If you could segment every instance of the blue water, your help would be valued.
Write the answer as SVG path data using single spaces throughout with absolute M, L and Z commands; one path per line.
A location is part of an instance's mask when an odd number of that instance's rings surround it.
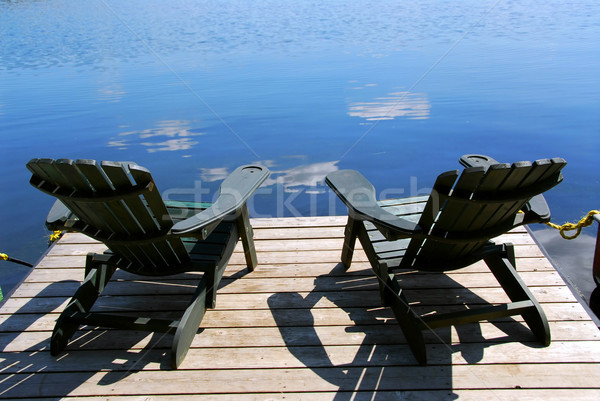
M 273 171 L 271 178 L 256 196 L 250 211 L 254 217 L 341 214 L 345 211 L 322 182 L 326 173 L 343 168 L 356 168 L 371 180 L 383 197 L 424 194 L 439 172 L 460 167 L 457 160 L 464 153 L 484 153 L 506 162 L 560 156 L 568 160 L 564 182 L 546 195 L 557 223 L 575 220 L 599 205 L 600 91 L 600 3 L 594 0 L 568 1 L 350 1 L 98 1 L 0 1 L 0 168 L 2 172 L 0 252 L 34 263 L 47 247 L 47 233 L 42 223 L 53 199 L 30 187 L 25 162 L 35 157 L 131 160 L 150 169 L 165 197 L 211 200 L 220 180 L 241 163 L 263 163 Z M 28 269 L 0 261 L 0 285 L 6 294 Z M 575 264 L 569 247 L 550 246 L 549 252 L 568 265 Z M 589 261 L 576 261 L 589 281 Z M 593 244 L 594 226 L 580 243 Z M 548 245 L 557 239 L 555 233 L 543 234 Z

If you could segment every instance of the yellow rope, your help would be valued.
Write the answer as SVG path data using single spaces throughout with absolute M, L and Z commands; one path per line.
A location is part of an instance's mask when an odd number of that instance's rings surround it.
M 61 230 L 57 230 L 53 232 L 54 233 L 50 235 L 50 242 L 53 242 L 60 238 L 62 231 Z
M 583 228 L 589 226 L 593 223 L 593 216 L 596 214 L 600 214 L 600 211 L 596 210 L 592 210 L 576 224 L 572 223 L 566 223 L 562 225 L 557 225 L 550 222 L 545 223 L 547 225 L 560 231 L 561 236 L 565 239 L 569 240 L 577 238 Z M 565 233 L 565 231 L 572 231 L 577 230 L 574 234 L 570 236 Z

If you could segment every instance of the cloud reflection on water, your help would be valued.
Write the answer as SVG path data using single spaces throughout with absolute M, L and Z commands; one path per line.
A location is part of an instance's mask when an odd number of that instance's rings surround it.
M 123 97 L 126 93 L 120 85 L 116 84 L 109 84 L 98 89 L 98 98 L 103 101 L 114 103 L 120 102 Z
M 402 117 L 410 119 L 425 119 L 429 118 L 430 110 L 431 106 L 426 96 L 420 93 L 400 92 L 393 92 L 384 97 L 380 97 L 371 102 L 356 102 L 350 103 L 348 114 L 353 117 L 359 117 L 364 118 L 368 121 L 385 120 L 391 120 L 397 117 Z
M 157 123 L 155 128 L 136 131 L 123 132 L 119 134 L 120 138 L 109 141 L 108 146 L 113 147 L 117 147 L 121 150 L 127 149 L 130 146 L 138 144 L 147 147 L 147 151 L 151 153 L 161 151 L 168 151 L 187 150 L 199 143 L 191 137 L 202 135 L 204 133 L 198 132 L 190 127 L 189 121 L 179 120 L 165 120 Z M 153 139 L 145 140 L 152 137 Z M 139 141 L 141 139 L 146 141 Z
M 272 173 L 265 183 L 265 185 L 269 185 L 278 184 L 283 186 L 285 191 L 289 193 L 302 191 L 305 187 L 309 187 L 305 193 L 321 193 L 325 191 L 324 184 L 325 177 L 328 173 L 339 170 L 338 164 L 340 160 L 334 161 L 322 162 L 303 165 L 284 170 L 271 170 Z
M 286 193 L 293 193 L 303 191 L 308 194 L 325 193 L 324 183 L 325 177 L 328 173 L 339 170 L 337 165 L 339 161 L 331 161 L 308 164 L 298 166 L 287 169 L 277 170 L 275 162 L 270 160 L 257 163 L 269 168 L 272 173 L 262 186 L 281 185 Z M 201 179 L 207 182 L 211 182 L 225 179 L 230 173 L 229 168 L 221 167 L 216 168 L 201 168 Z
M 228 168 L 224 167 L 219 167 L 217 168 L 201 168 L 201 180 L 207 182 L 211 182 L 223 180 L 231 173 Z

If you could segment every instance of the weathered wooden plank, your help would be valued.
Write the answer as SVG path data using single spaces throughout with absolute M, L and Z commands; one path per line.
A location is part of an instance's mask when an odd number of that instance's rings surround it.
M 336 292 L 315 291 L 307 292 L 283 292 L 279 293 L 259 292 L 253 294 L 231 293 L 220 293 L 217 309 L 221 310 L 295 308 L 308 308 L 381 307 L 377 289 Z M 499 289 L 486 289 L 479 291 L 475 289 L 451 289 L 440 294 L 438 290 L 429 290 L 407 291 L 410 300 L 417 299 L 422 306 L 459 305 L 466 303 L 474 306 L 480 304 L 506 302 L 506 295 Z M 193 291 L 193 285 L 186 290 L 188 296 L 180 294 L 168 295 L 130 295 L 126 299 L 116 296 L 102 297 L 98 302 L 98 306 L 107 310 L 118 310 L 126 307 L 149 311 L 175 311 L 184 308 Z M 48 313 L 62 311 L 70 296 L 49 296 L 34 298 L 12 298 L 7 300 L 2 312 L 7 314 Z M 532 291 L 541 304 L 554 302 L 571 303 L 577 302 L 566 287 L 532 287 Z
M 91 252 L 98 253 L 104 252 L 107 248 L 104 244 L 98 243 L 90 243 L 83 246 L 80 244 L 62 244 L 59 246 L 54 246 L 48 251 L 47 256 L 57 256 L 86 255 Z
M 270 310 L 266 309 L 250 310 L 208 310 L 200 327 L 204 328 L 267 327 L 303 327 L 340 325 L 345 326 L 376 325 L 390 324 L 397 327 L 393 314 L 389 308 L 361 308 L 348 307 L 344 308 L 317 308 L 309 310 L 295 308 Z M 32 314 L 11 315 L 0 314 L 0 327 L 3 333 L 29 331 L 51 331 L 58 314 L 51 313 L 43 314 Z M 545 303 L 542 307 L 550 321 L 589 321 L 589 316 L 579 303 Z M 146 312 L 147 317 L 164 317 L 169 312 Z M 420 313 L 428 312 L 427 308 L 415 307 L 416 311 Z M 522 321 L 520 315 L 503 321 Z M 445 311 L 454 311 L 456 307 L 447 307 Z
M 307 227 L 300 230 L 296 228 L 259 229 L 256 229 L 254 238 L 257 240 L 274 240 L 278 239 L 287 240 L 291 240 L 307 238 L 343 238 L 344 232 L 344 226 L 328 227 L 324 228 L 318 227 Z M 493 241 L 498 243 L 507 242 L 511 242 L 517 245 L 532 245 L 536 243 L 528 232 L 516 232 L 506 234 L 496 237 Z
M 373 283 L 370 290 L 357 288 L 353 290 L 331 292 L 317 287 L 311 292 L 257 292 L 253 293 L 219 292 L 217 309 L 228 310 L 302 307 L 304 305 L 320 308 L 329 307 L 379 307 L 381 303 L 376 285 Z M 486 302 L 495 303 L 510 302 L 501 288 L 453 288 L 446 291 L 439 291 L 438 289 L 407 291 L 408 300 L 417 300 L 423 305 L 446 305 L 466 303 L 472 305 L 482 304 Z M 191 284 L 177 291 L 176 296 L 164 295 L 130 295 L 126 298 L 111 296 L 101 298 L 98 305 L 107 310 L 112 309 L 117 310 L 126 306 L 132 309 L 149 310 L 177 310 L 185 307 L 188 298 L 182 294 L 192 295 L 196 285 Z M 2 312 L 16 314 L 21 313 L 44 313 L 59 312 L 65 307 L 70 294 L 61 296 L 48 296 L 33 298 L 12 297 L 5 302 Z M 553 302 L 577 302 L 568 288 L 557 285 L 557 287 L 531 287 L 532 291 L 537 300 L 542 303 Z M 273 287 L 268 291 L 277 291 Z
M 339 325 L 317 326 L 203 328 L 194 339 L 191 348 L 268 347 L 303 346 L 368 345 L 405 344 L 404 338 L 398 334 L 398 326 L 391 324 L 384 325 L 371 325 L 349 326 Z M 491 323 L 484 322 L 465 325 L 434 333 L 425 331 L 426 343 L 433 344 L 443 342 L 451 344 L 463 343 L 480 343 L 485 342 L 488 347 L 495 343 L 510 342 L 517 340 L 531 341 L 533 337 L 523 324 L 512 320 Z M 153 336 L 148 333 L 114 330 L 88 330 L 84 328 L 76 333 L 68 349 L 97 350 L 121 350 L 146 348 L 167 349 L 171 346 L 171 336 Z M 7 352 L 41 351 L 49 347 L 50 331 L 25 331 L 0 334 L 0 350 Z M 559 321 L 549 323 L 554 341 L 600 341 L 600 332 L 591 321 Z
M 254 231 L 254 237 L 256 241 L 275 240 L 292 240 L 306 238 L 343 238 L 344 232 L 344 226 L 335 226 L 331 227 L 302 227 L 302 229 L 296 228 L 256 229 Z
M 315 251 L 332 250 L 340 252 L 343 245 L 343 238 L 319 238 L 317 239 L 301 239 L 272 241 L 266 241 L 256 240 L 255 245 L 258 252 L 294 251 L 298 250 L 305 251 Z
M 298 227 L 315 227 L 338 226 L 344 226 L 347 221 L 347 216 L 322 216 L 300 217 L 269 218 L 251 218 L 250 221 L 253 227 L 257 229 L 262 228 Z
M 351 268 L 347 270 L 338 262 L 332 263 L 311 262 L 309 263 L 294 263 L 286 264 L 280 263 L 272 264 L 260 263 L 256 270 L 252 272 L 252 276 L 269 277 L 297 277 L 301 276 L 310 277 L 314 277 L 327 274 L 334 276 L 361 275 L 368 276 L 373 275 L 370 264 L 366 261 L 353 261 Z M 517 271 L 521 272 L 530 271 L 556 271 L 550 262 L 545 258 L 539 257 L 523 258 L 517 258 Z M 453 274 L 490 272 L 489 268 L 482 260 L 472 265 L 452 272 Z M 233 263 L 229 262 L 225 272 L 232 274 L 244 269 L 246 265 Z
M 279 241 L 265 241 L 255 240 L 255 246 L 257 251 L 267 252 L 272 251 L 290 251 L 295 250 L 310 251 L 337 250 L 341 249 L 343 242 L 343 238 L 321 238 L 317 239 L 299 239 Z M 107 247 L 101 244 L 91 244 L 83 246 L 79 244 L 67 244 L 54 247 L 48 253 L 49 256 L 60 256 L 85 255 L 90 252 L 100 253 L 105 251 Z M 242 252 L 242 246 L 240 243 L 236 248 L 236 252 Z
M 271 233 L 277 236 L 273 238 L 280 238 L 276 232 L 280 231 L 291 236 L 290 238 L 298 238 L 297 235 L 304 236 L 303 231 L 314 233 L 319 237 L 323 237 L 322 233 L 326 233 L 331 228 L 336 229 L 340 236 L 343 236 L 343 231 L 338 231 L 337 228 L 344 228 L 347 221 L 347 216 L 320 216 L 322 217 L 280 218 L 250 219 L 250 222 L 254 229 L 255 235 L 262 232 L 270 234 L 265 234 L 265 238 L 270 238 Z M 59 244 L 74 243 L 96 243 L 99 242 L 81 233 L 68 232 L 63 234 L 60 240 Z M 502 238 L 506 236 L 525 234 L 530 235 L 525 227 L 517 227 L 497 238 Z
M 323 220 L 316 220 L 318 224 L 311 224 L 312 219 L 302 219 L 298 225 L 286 224 L 270 227 L 264 224 L 258 220 L 251 220 L 254 228 L 254 238 L 257 240 L 272 240 L 289 239 L 287 240 L 318 238 L 343 238 L 344 235 L 345 217 L 343 223 L 334 225 L 326 224 L 322 224 Z M 529 232 L 522 228 L 517 228 L 492 240 L 496 242 L 511 242 L 517 245 L 529 244 L 530 245 L 535 244 Z M 61 247 L 71 245 L 78 245 L 83 246 L 100 244 L 99 242 L 83 234 L 77 233 L 65 233 L 58 243 L 54 244 L 54 247 Z M 254 224 L 258 221 L 261 224 Z
M 267 252 L 259 253 L 258 258 L 259 264 L 256 270 L 260 270 L 262 266 L 308 265 L 315 264 L 330 264 L 332 269 L 340 262 L 341 250 L 330 250 L 328 251 L 305 251 L 283 252 Z M 539 249 L 529 249 L 526 247 L 517 247 L 517 270 L 522 272 L 521 265 L 530 269 L 537 269 L 537 265 L 541 260 L 540 268 L 549 269 L 553 269 L 547 260 L 543 261 L 544 256 Z M 43 259 L 35 268 L 79 268 L 85 265 L 85 254 L 77 256 L 50 256 Z M 229 262 L 229 270 L 238 268 L 238 266 L 245 266 L 245 261 L 241 252 L 234 252 Z M 367 258 L 361 250 L 354 254 L 353 265 L 358 263 L 361 268 L 368 269 L 369 267 Z M 475 267 L 481 270 L 489 270 L 482 264 L 476 264 Z M 456 272 L 469 271 L 469 267 Z M 356 269 L 351 268 L 351 272 Z
M 369 262 L 354 262 L 349 270 L 344 269 L 339 263 L 314 263 L 268 264 L 260 263 L 258 267 L 251 273 L 252 277 L 314 277 L 323 275 L 340 276 L 354 275 L 373 276 Z M 74 256 L 66 257 L 47 257 L 36 267 L 28 277 L 28 281 L 35 282 L 53 282 L 72 279 L 82 279 L 85 257 Z M 517 271 L 521 272 L 528 271 L 555 271 L 554 266 L 545 258 L 518 258 L 517 263 Z M 490 272 L 485 262 L 481 261 L 468 267 L 453 272 L 454 274 L 484 272 Z M 237 276 L 240 271 L 245 269 L 245 263 L 240 264 L 228 263 L 225 272 L 226 277 L 233 274 Z M 120 279 L 138 277 L 118 269 L 114 277 Z
M 279 252 L 275 252 L 261 253 L 258 259 L 260 264 L 274 264 L 283 263 L 287 264 L 296 263 L 340 263 L 340 250 L 332 250 L 330 251 L 323 251 L 305 252 L 301 251 Z M 525 247 L 515 247 L 517 257 L 533 257 L 537 258 L 545 256 L 538 248 Z M 368 260 L 363 252 L 358 252 L 354 254 L 353 261 L 364 262 Z M 231 263 L 240 264 L 243 262 L 241 254 L 234 253 L 231 259 Z
M 82 269 L 85 264 L 85 254 L 80 256 L 52 256 L 54 257 L 47 256 L 38 263 L 35 267 L 35 269 L 64 268 Z
M 94 395 L 128 395 L 141 393 L 158 395 L 169 394 L 225 393 L 230 394 L 263 392 L 346 391 L 356 391 L 362 387 L 384 391 L 415 390 L 415 383 L 420 389 L 433 390 L 488 389 L 542 388 L 585 389 L 590 387 L 590 377 L 597 377 L 600 373 L 600 364 L 581 364 L 579 369 L 573 369 L 571 364 L 535 364 L 513 365 L 478 365 L 476 374 L 470 365 L 459 365 L 446 368 L 439 366 L 395 366 L 383 368 L 379 366 L 277 369 L 195 370 L 120 372 L 90 372 L 1 374 L 0 379 L 7 390 L 2 395 L 8 397 L 18 396 L 31 398 Z
M 238 348 L 229 347 L 220 351 L 213 348 L 194 348 L 189 351 L 186 359 L 179 368 L 183 370 L 220 369 L 239 369 L 320 368 L 352 366 L 383 367 L 413 366 L 417 363 L 407 345 L 357 345 L 347 346 L 325 346 Z M 489 345 L 480 343 L 465 343 L 453 346 L 441 344 L 428 346 L 430 365 L 440 365 L 452 363 L 454 367 L 467 364 L 503 364 L 518 365 L 538 363 L 600 363 L 599 342 L 581 342 L 554 342 L 547 347 L 537 347 L 533 344 L 524 344 L 517 342 L 498 343 Z M 96 351 L 86 351 L 72 352 L 62 358 L 56 358 L 46 351 L 27 355 L 16 353 L 0 353 L 0 363 L 7 367 L 1 373 L 34 373 L 43 365 L 45 373 L 80 371 L 94 372 L 109 369 L 113 371 L 128 371 L 134 368 L 146 371 L 159 370 L 164 366 L 164 350 L 152 348 L 132 354 L 130 350 Z
M 286 238 L 281 237 L 264 240 L 257 234 L 255 237 L 255 242 L 256 250 L 260 252 L 301 250 L 312 251 L 335 250 L 341 250 L 343 240 L 343 236 L 332 237 L 327 235 L 317 236 L 303 236 L 299 239 L 297 235 Z M 62 244 L 52 247 L 48 253 L 48 256 L 69 256 L 86 255 L 90 252 L 102 253 L 107 249 L 103 244 L 95 243 L 86 244 L 70 243 Z M 534 244 L 533 239 L 528 234 L 510 235 L 500 237 L 504 240 L 498 242 L 513 242 L 517 248 L 517 255 L 522 256 L 528 255 L 538 249 Z M 242 246 L 240 242 L 235 249 L 236 252 L 242 252 Z M 362 249 L 360 243 L 356 243 L 356 249 Z M 299 232 L 305 233 L 305 231 L 293 230 L 289 230 Z M 276 232 L 280 233 L 282 231 L 278 230 Z
M 252 293 L 261 292 L 274 293 L 284 289 L 292 289 L 296 292 L 358 290 L 375 290 L 378 285 L 376 279 L 372 276 L 358 276 L 336 277 L 324 276 L 317 278 L 301 277 L 283 278 L 279 277 L 271 278 L 256 278 L 249 274 L 240 278 L 225 278 L 220 282 L 219 293 Z M 448 274 L 444 275 L 415 273 L 410 275 L 401 275 L 399 279 L 401 287 L 407 290 L 414 289 L 431 289 L 435 290 L 457 288 L 496 288 L 500 286 L 492 275 L 483 273 Z M 186 279 L 155 280 L 151 278 L 147 278 L 130 281 L 111 281 L 104 291 L 103 295 L 171 294 L 184 294 L 193 289 L 200 277 L 189 272 Z M 49 297 L 58 296 L 71 296 L 79 285 L 78 281 L 71 280 L 52 283 L 46 283 L 26 282 L 14 291 L 14 298 L 31 298 L 37 296 Z M 561 286 L 563 282 L 558 273 L 549 271 L 521 272 L 522 279 L 531 287 L 538 287 Z

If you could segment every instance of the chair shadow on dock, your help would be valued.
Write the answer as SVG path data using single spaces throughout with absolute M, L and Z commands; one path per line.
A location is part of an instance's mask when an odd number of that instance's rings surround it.
M 342 264 L 337 264 L 329 274 L 317 276 L 313 290 L 305 296 L 297 292 L 278 292 L 269 297 L 268 303 L 286 346 L 296 358 L 326 381 L 339 387 L 335 400 L 366 399 L 391 399 L 404 389 L 415 388 L 415 383 L 422 383 L 422 389 L 435 391 L 437 400 L 454 400 L 458 396 L 453 392 L 452 363 L 475 364 L 483 359 L 484 349 L 500 342 L 520 341 L 537 348 L 534 337 L 525 325 L 509 317 L 491 324 L 497 329 L 495 338 L 485 339 L 479 322 L 424 332 L 429 358 L 428 366 L 420 366 L 414 358 L 390 309 L 381 307 L 377 282 L 370 269 L 346 273 Z M 440 310 L 447 311 L 448 303 L 453 310 L 466 308 L 466 304 L 486 304 L 487 302 L 444 274 L 430 275 L 435 286 L 428 289 L 414 288 L 407 291 L 411 305 L 423 314 Z M 316 320 L 318 309 L 332 305 L 345 312 L 350 320 L 341 335 L 348 338 L 328 338 L 325 344 L 317 333 L 318 327 L 336 323 Z M 333 359 L 341 359 L 335 349 L 344 344 L 352 344 L 356 350 L 353 357 L 346 355 L 345 363 L 336 363 Z M 448 297 L 454 298 L 451 302 L 439 292 L 439 288 L 450 289 Z M 301 325 L 304 335 L 301 339 L 293 330 Z M 412 301 L 421 296 L 420 305 Z M 456 331 L 457 340 L 452 338 L 452 330 Z M 415 278 L 407 277 L 407 283 Z
M 59 398 L 66 395 L 103 370 L 109 369 L 109 373 L 132 364 L 132 357 L 128 350 L 142 341 L 147 334 L 143 332 L 128 336 L 109 334 L 116 344 L 109 346 L 111 340 L 107 338 L 107 330 L 93 328 L 78 331 L 73 338 L 67 350 L 58 356 L 51 356 L 50 351 L 50 333 L 58 312 L 63 309 L 63 304 L 71 297 L 57 295 L 71 289 L 75 289 L 81 284 L 74 280 L 65 280 L 49 284 L 20 308 L 14 312 L 0 324 L 0 349 L 3 361 L 0 365 L 1 372 L 9 375 L 4 381 L 0 397 L 55 397 Z M 69 380 L 53 381 L 57 375 L 48 375 L 47 372 L 74 372 L 78 374 L 68 374 Z M 111 351 L 99 350 L 98 344 L 105 344 Z M 17 300 L 14 296 L 6 302 Z M 122 364 L 114 361 L 125 361 Z
M 109 329 L 98 327 L 84 327 L 77 331 L 64 351 L 55 357 L 50 354 L 50 334 L 56 318 L 81 282 L 73 280 L 65 280 L 48 284 L 0 323 L 0 370 L 6 377 L 0 390 L 0 398 L 11 397 L 64 397 L 91 379 L 101 385 L 112 385 L 143 369 L 170 369 L 169 356 L 173 334 L 128 330 Z M 163 318 L 182 313 L 195 289 L 200 275 L 196 273 L 185 273 L 169 277 L 139 278 L 123 271 L 117 271 L 109 284 L 94 306 L 93 310 L 127 314 L 130 310 L 137 314 L 141 309 L 149 317 Z M 78 372 L 67 374 L 69 380 L 64 380 L 65 376 L 49 374 L 56 372 Z M 7 300 L 7 302 L 18 302 L 18 296 Z M 160 302 L 155 301 L 160 296 Z M 204 330 L 199 328 L 198 333 Z

